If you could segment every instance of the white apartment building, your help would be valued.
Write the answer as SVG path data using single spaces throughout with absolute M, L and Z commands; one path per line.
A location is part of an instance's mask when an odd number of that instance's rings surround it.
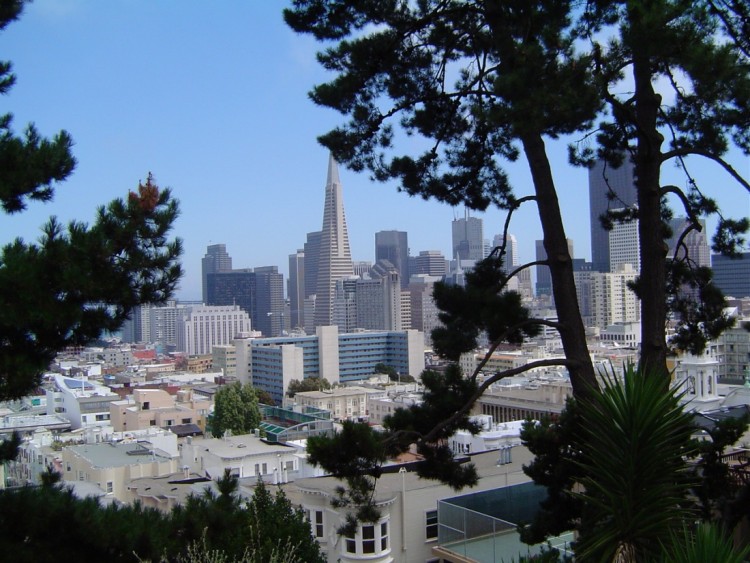
M 617 323 L 628 323 L 640 321 L 640 304 L 635 295 L 628 287 L 628 283 L 634 281 L 638 273 L 633 265 L 626 263 L 619 266 L 617 271 L 611 273 L 591 272 L 591 283 L 592 313 L 594 326 L 604 329 Z
M 84 427 L 93 426 L 102 426 L 110 424 L 110 403 L 121 398 L 107 387 L 83 378 L 72 378 L 58 374 L 54 375 L 54 388 L 46 390 L 47 398 L 47 415 L 59 415 L 69 420 L 73 430 Z
M 178 325 L 178 350 L 185 352 L 190 356 L 211 354 L 214 346 L 230 344 L 237 335 L 251 330 L 251 321 L 249 315 L 237 305 L 229 306 L 208 306 L 202 305 L 191 307 Z
M 221 477 L 227 469 L 233 474 L 240 478 L 256 477 L 261 478 L 266 482 L 275 484 L 284 483 L 294 478 L 301 467 L 306 465 L 305 452 L 297 447 L 281 444 L 270 444 L 263 441 L 254 433 L 220 438 L 186 438 L 181 449 L 181 467 L 190 472 L 213 479 Z
M 638 230 L 638 219 L 624 223 L 615 223 L 612 230 L 609 233 L 609 240 L 610 272 L 617 272 L 620 267 L 625 264 L 630 264 L 638 273 L 640 270 L 640 256 L 639 252 L 640 244 L 640 240 Z
M 339 387 L 324 391 L 312 391 L 295 393 L 294 401 L 301 406 L 307 406 L 322 410 L 330 411 L 334 420 L 355 420 L 367 418 L 369 411 L 368 397 L 382 397 L 385 393 L 380 390 L 354 386 L 348 387 Z

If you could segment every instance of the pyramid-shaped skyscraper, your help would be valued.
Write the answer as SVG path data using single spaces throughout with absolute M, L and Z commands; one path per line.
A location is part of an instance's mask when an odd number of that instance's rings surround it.
M 327 180 L 325 190 L 325 202 L 319 250 L 315 313 L 315 326 L 327 326 L 333 324 L 333 304 L 336 284 L 337 280 L 353 275 L 353 269 L 348 234 L 344 211 L 342 187 L 339 178 L 337 163 L 331 154 L 329 158 Z

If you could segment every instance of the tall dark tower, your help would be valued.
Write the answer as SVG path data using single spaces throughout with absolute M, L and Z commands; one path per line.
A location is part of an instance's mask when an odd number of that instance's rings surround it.
M 300 249 L 295 253 L 289 255 L 289 273 L 287 283 L 287 294 L 289 299 L 290 309 L 290 328 L 304 327 L 304 315 L 305 285 L 306 280 L 305 271 L 305 261 L 306 259 L 304 250 Z
M 590 222 L 591 238 L 592 270 L 602 272 L 610 272 L 609 232 L 602 227 L 600 217 L 609 210 L 620 209 L 632 206 L 637 202 L 637 192 L 634 182 L 634 168 L 631 162 L 626 160 L 620 168 L 613 168 L 600 159 L 589 171 Z
M 333 324 L 333 306 L 337 280 L 353 275 L 352 261 L 344 210 L 342 187 L 339 179 L 338 166 L 332 155 L 329 158 L 327 180 L 325 190 L 325 202 L 319 249 L 316 294 L 315 317 L 315 326 L 328 326 Z
M 207 246 L 207 252 L 202 261 L 202 299 L 203 303 L 207 303 L 208 295 L 207 278 L 208 274 L 227 272 L 232 271 L 232 260 L 226 251 L 226 244 L 216 244 Z
M 408 265 L 409 259 L 408 236 L 406 232 L 394 230 L 382 231 L 375 233 L 375 258 L 376 262 L 380 260 L 388 260 L 397 270 L 399 274 L 402 288 L 408 287 L 410 273 Z

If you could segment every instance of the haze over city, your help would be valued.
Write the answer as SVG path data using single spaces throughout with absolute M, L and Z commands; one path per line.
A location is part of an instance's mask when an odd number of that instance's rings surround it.
M 31 203 L 25 212 L 3 218 L 0 239 L 4 244 L 16 236 L 36 240 L 40 227 L 51 214 L 65 220 L 91 221 L 96 207 L 123 196 L 151 171 L 159 185 L 172 188 L 182 207 L 174 233 L 184 240 L 184 277 L 177 297 L 197 300 L 201 293 L 200 262 L 208 244 L 225 243 L 236 268 L 276 265 L 286 276 L 288 255 L 304 245 L 306 233 L 321 229 L 328 154 L 315 138 L 344 120 L 337 113 L 314 106 L 306 94 L 314 85 L 331 78 L 317 64 L 314 53 L 322 47 L 308 37 L 296 35 L 282 21 L 281 10 L 286 3 L 264 2 L 202 4 L 196 1 L 110 2 L 37 0 L 26 7 L 24 15 L 0 35 L 3 58 L 12 61 L 18 82 L 4 100 L 3 111 L 13 113 L 16 132 L 34 121 L 42 135 L 49 136 L 64 128 L 73 136 L 78 167 L 49 204 Z M 423 250 L 439 250 L 451 258 L 451 219 L 463 216 L 464 210 L 399 194 L 395 185 L 374 184 L 366 175 L 340 169 L 353 260 L 374 260 L 374 232 L 393 229 L 407 231 L 412 256 Z M 574 241 L 575 256 L 590 259 L 587 170 L 568 166 L 566 140 L 557 142 L 550 152 L 568 235 Z M 726 212 L 738 218 L 749 214 L 748 195 L 717 166 L 695 161 L 688 164 L 699 185 L 726 184 L 719 201 Z M 518 240 L 521 260 L 532 260 L 540 229 L 535 209 L 530 206 L 519 212 L 510 229 Z M 507 167 L 519 196 L 531 193 L 531 181 L 524 159 Z M 493 210 L 482 215 L 486 239 L 501 231 L 505 213 Z M 750 172 L 750 159 L 734 151 L 728 159 L 742 174 Z M 665 183 L 686 184 L 680 170 L 665 169 Z

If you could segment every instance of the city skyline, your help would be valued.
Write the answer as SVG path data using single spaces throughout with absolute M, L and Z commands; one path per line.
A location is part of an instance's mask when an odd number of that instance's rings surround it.
M 171 187 L 183 211 L 175 226 L 175 234 L 184 239 L 184 278 L 176 298 L 200 299 L 202 291 L 201 260 L 210 244 L 225 244 L 236 268 L 275 266 L 288 278 L 288 256 L 304 246 L 306 234 L 320 228 L 327 151 L 314 139 L 343 121 L 338 114 L 315 106 L 306 95 L 313 86 L 330 78 L 314 60 L 320 46 L 308 37 L 295 35 L 281 20 L 282 3 L 219 4 L 207 10 L 205 4 L 189 1 L 110 3 L 36 0 L 0 35 L 1 59 L 11 61 L 18 82 L 4 99 L 3 111 L 14 113 L 13 128 L 18 133 L 31 121 L 48 137 L 65 128 L 73 138 L 78 167 L 69 180 L 58 187 L 50 204 L 31 203 L 24 213 L 3 217 L 0 239 L 4 245 L 17 236 L 35 241 L 46 218 L 54 214 L 62 221 L 92 221 L 96 208 L 136 187 L 151 170 L 159 186 Z M 412 256 L 433 249 L 451 258 L 451 220 L 464 216 L 464 210 L 399 194 L 394 184 L 378 185 L 342 166 L 340 170 L 353 260 L 374 260 L 375 232 L 390 230 L 407 231 Z M 588 206 L 588 170 L 567 165 L 567 144 L 575 138 L 550 142 L 550 154 L 568 237 L 575 242 L 577 257 L 590 260 Z M 748 195 L 714 164 L 702 165 L 687 161 L 694 178 L 734 217 L 748 215 Z M 520 262 L 533 260 L 535 241 L 542 237 L 535 208 L 528 203 L 517 215 L 509 230 L 517 237 Z M 532 192 L 532 185 L 524 158 L 506 167 L 519 198 Z M 505 212 L 471 213 L 483 219 L 486 240 L 502 231 Z M 728 161 L 741 172 L 750 174 L 750 159 L 734 151 Z M 685 178 L 671 166 L 664 167 L 664 182 L 685 186 Z M 711 191 L 709 181 L 726 189 Z

